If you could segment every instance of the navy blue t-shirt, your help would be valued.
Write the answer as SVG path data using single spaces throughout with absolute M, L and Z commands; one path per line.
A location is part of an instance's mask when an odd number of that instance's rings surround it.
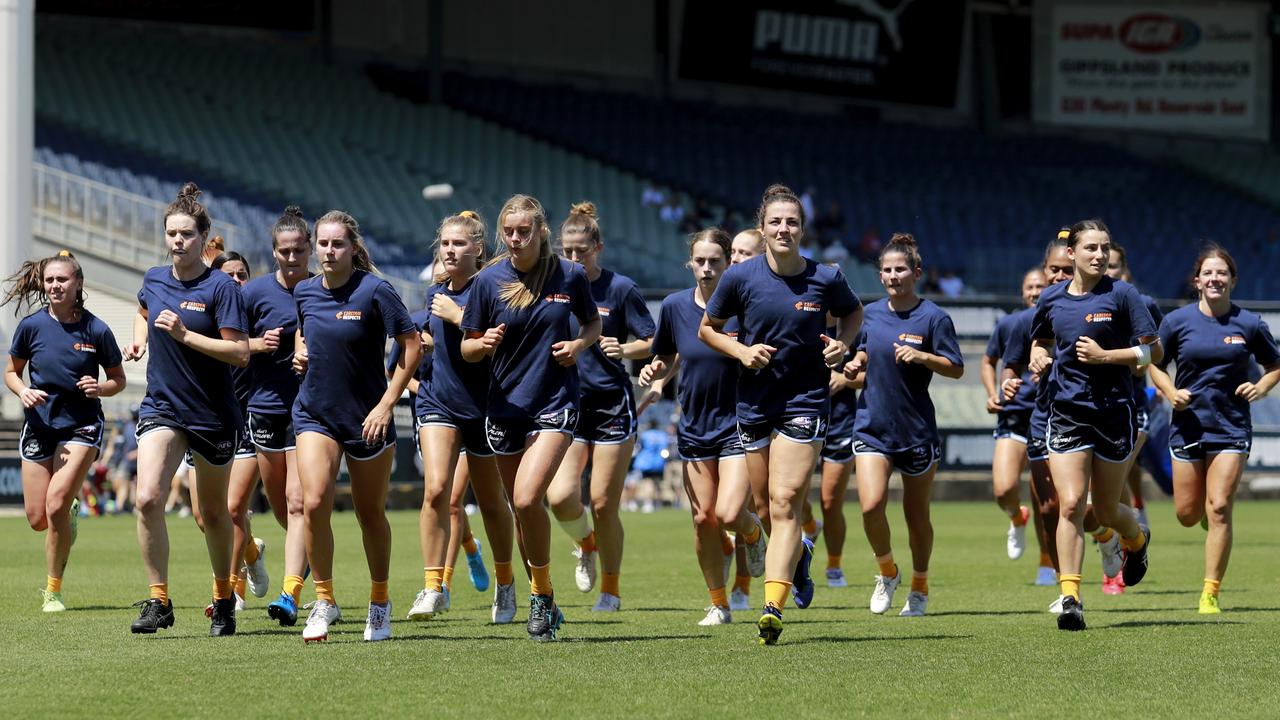
M 856 415 L 857 397 L 857 389 L 846 387 L 830 396 L 830 404 L 828 424 L 828 437 L 842 435 L 847 438 L 852 435 Z M 856 338 L 845 358 L 846 362 L 854 356 L 858 342 Z M 835 325 L 827 328 L 826 334 L 830 337 L 834 338 L 839 329 Z
M 1236 388 L 1249 381 L 1253 360 L 1266 367 L 1280 361 L 1280 352 L 1266 323 L 1257 314 L 1232 304 L 1229 311 L 1223 317 L 1210 317 L 1201 312 L 1197 303 L 1191 303 L 1169 313 L 1158 331 L 1166 352 L 1160 366 L 1165 369 L 1171 361 L 1176 363 L 1175 387 L 1191 392 L 1191 400 L 1187 409 L 1173 412 L 1171 446 L 1178 447 L 1197 442 L 1234 442 L 1250 439 L 1252 429 L 1249 402 L 1235 395 Z
M 482 332 L 506 323 L 505 335 L 492 357 L 487 416 L 502 419 L 522 419 L 579 406 L 579 374 L 576 366 L 562 367 L 553 359 L 552 344 L 575 339 L 578 334 L 571 329 L 570 316 L 576 317 L 581 324 L 599 318 L 585 274 L 579 265 L 558 258 L 543 285 L 540 296 L 531 306 L 519 309 L 510 307 L 498 297 L 503 285 L 524 277 L 513 266 L 508 257 L 481 271 L 473 281 L 462 325 L 464 332 Z
M 413 376 L 419 383 L 419 393 L 414 396 L 414 409 L 415 415 L 421 415 L 423 410 L 420 404 L 422 384 L 431 377 L 432 353 L 424 344 L 422 348 L 421 361 Z M 393 374 L 403 352 L 400 343 L 391 343 L 386 358 L 385 367 L 388 374 Z M 415 328 L 421 331 L 426 329 L 430 313 L 430 309 L 422 309 L 411 314 L 410 319 Z
M 1134 394 L 1134 408 L 1142 409 L 1147 407 L 1150 399 L 1147 392 L 1147 373 L 1137 374 L 1131 374 Z M 1140 294 L 1141 299 L 1151 316 L 1154 324 L 1158 329 L 1162 323 L 1164 315 L 1153 298 L 1144 294 Z
M 1030 323 L 1035 311 L 1034 306 L 1017 312 L 1008 314 L 998 320 L 985 351 L 986 357 L 999 360 L 1004 358 L 1019 323 L 1029 332 Z M 1035 385 L 1032 373 L 1024 369 L 1021 376 L 1022 384 L 1013 399 L 1006 401 L 998 388 L 997 393 L 1002 405 L 1001 413 L 1030 412 L 1035 408 Z M 1029 342 L 1029 334 L 1024 335 L 1024 341 Z M 999 377 L 997 377 L 997 389 L 999 386 Z
M 466 361 L 461 355 L 461 344 L 464 334 L 460 327 L 428 312 L 425 323 L 435 345 L 426 381 L 421 382 L 415 408 L 436 407 L 459 419 L 481 419 L 485 416 L 491 362 L 488 358 L 474 363 Z M 444 294 L 465 311 L 474 283 L 474 278 L 458 291 L 450 291 L 448 282 L 436 284 L 428 290 L 426 301 L 429 308 L 436 294 Z
M 1055 394 L 1052 402 L 1099 410 L 1133 404 L 1132 368 L 1115 364 L 1088 365 L 1077 360 L 1075 344 L 1081 336 L 1091 337 L 1104 351 L 1132 347 L 1138 338 L 1156 335 L 1156 326 L 1140 295 L 1132 285 L 1103 276 L 1090 292 L 1074 296 L 1067 292 L 1071 282 L 1063 282 L 1046 288 L 1036 308 L 1031 330 L 1032 338 L 1055 340 L 1052 369 Z
M 712 349 L 698 338 L 698 329 L 705 311 L 695 300 L 695 288 L 668 295 L 661 304 L 657 329 L 651 349 L 655 355 L 679 354 L 680 362 L 677 397 L 682 411 L 676 433 L 684 444 L 709 445 L 735 432 L 737 424 L 736 408 L 738 375 L 742 367 L 741 363 Z M 730 319 L 724 329 L 731 336 L 737 336 L 737 320 Z
M 325 288 L 323 276 L 316 276 L 300 282 L 294 290 L 299 326 L 308 354 L 308 368 L 303 377 L 294 408 L 295 417 L 299 409 L 312 418 L 323 418 L 347 438 L 360 438 L 364 419 L 381 399 L 387 388 L 387 379 L 382 369 L 386 339 L 412 332 L 416 329 L 398 294 L 386 280 L 357 269 L 345 284 L 335 289 Z
M 607 269 L 602 269 L 600 276 L 588 284 L 602 322 L 601 337 L 616 337 L 620 343 L 628 342 L 628 333 L 635 338 L 649 338 L 654 335 L 655 326 L 647 306 L 636 285 L 631 279 Z M 623 361 L 608 358 L 597 341 L 577 359 L 582 393 L 619 391 L 630 386 L 631 381 Z M 576 324 L 572 327 L 576 335 L 578 328 Z
M 1032 342 L 1031 328 L 1035 313 L 1034 307 L 1014 315 L 1009 329 L 1009 333 L 1002 359 L 1005 366 L 1026 367 L 1029 362 Z M 1034 383 L 1033 406 L 1030 425 L 1030 433 L 1032 438 L 1042 439 L 1046 437 L 1049 408 L 1054 394 L 1053 373 L 1048 371 L 1037 383 L 1034 375 L 1027 370 L 1023 373 L 1024 384 Z
M 155 327 L 155 319 L 166 309 L 177 313 L 187 330 L 215 339 L 221 339 L 220 329 L 248 332 L 240 287 L 225 272 L 207 269 L 194 280 L 180 281 L 174 277 L 171 265 L 148 269 L 138 296 L 139 305 L 148 312 L 148 347 L 151 354 L 146 370 L 147 390 L 139 412 L 140 419 L 163 417 L 190 429 L 213 431 L 240 429 L 243 425 L 243 416 L 234 392 L 230 365 L 180 343 L 166 332 Z
M 777 349 L 767 366 L 759 370 L 742 369 L 739 376 L 737 410 L 738 421 L 751 424 L 773 419 L 812 415 L 827 416 L 829 398 L 828 381 L 830 371 L 823 359 L 824 344 L 820 336 L 825 333 L 828 313 L 840 319 L 857 310 L 860 304 L 839 269 L 806 259 L 805 269 L 797 275 L 785 276 L 774 273 L 763 254 L 727 269 L 705 310 L 709 317 L 721 320 L 738 318 L 740 330 L 739 341 L 746 345 L 767 344 Z
M 953 322 L 948 314 L 931 301 L 922 299 L 912 310 L 901 312 L 892 309 L 886 297 L 867 306 L 857 349 L 867 353 L 865 384 L 858 401 L 854 428 L 857 439 L 881 452 L 890 453 L 903 451 L 925 444 L 939 444 L 939 438 L 934 407 L 928 391 L 934 372 L 923 365 L 898 363 L 895 354 L 895 345 L 909 345 L 916 349 L 946 358 L 956 365 L 963 367 L 963 357 L 960 351 Z
M 96 422 L 101 414 L 101 403 L 99 399 L 87 397 L 76 385 L 82 376 L 99 377 L 99 368 L 115 368 L 121 366 L 122 356 L 115 338 L 107 324 L 85 309 L 76 322 L 65 324 L 58 321 L 45 309 L 40 309 L 20 321 L 14 333 L 9 354 L 13 357 L 28 361 L 27 367 L 32 387 L 48 394 L 45 404 L 24 411 L 26 422 L 34 426 L 55 430 L 67 430 L 87 426 Z
M 272 415 L 289 414 L 297 394 L 300 380 L 292 367 L 297 319 L 297 308 L 292 291 L 280 284 L 274 272 L 251 280 L 241 288 L 251 337 L 261 337 L 268 331 L 278 327 L 281 331 L 277 350 L 269 353 L 256 353 L 251 356 L 249 368 L 252 372 L 248 406 L 250 412 Z

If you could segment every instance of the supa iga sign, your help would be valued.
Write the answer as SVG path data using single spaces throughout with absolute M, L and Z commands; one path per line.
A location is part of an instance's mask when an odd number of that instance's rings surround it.
M 1035 22 L 1036 118 L 1043 122 L 1066 125 L 1096 126 L 1266 138 L 1269 130 L 1269 83 L 1270 41 L 1265 29 L 1266 5 L 1259 3 L 1168 3 L 1157 6 L 1116 3 L 1101 4 L 1060 2 L 1037 4 Z

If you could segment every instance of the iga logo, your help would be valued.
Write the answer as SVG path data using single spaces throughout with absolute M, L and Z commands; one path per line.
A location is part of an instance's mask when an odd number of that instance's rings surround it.
M 1121 43 L 1134 52 L 1146 54 L 1186 51 L 1197 45 L 1201 37 L 1201 31 L 1198 25 L 1186 18 L 1156 14 L 1141 14 L 1130 17 L 1121 24 L 1119 30 L 1119 39 Z
M 207 311 L 206 304 L 198 301 L 188 300 L 189 301 L 184 301 L 179 304 L 179 309 L 203 313 Z
M 1235 335 L 1224 337 L 1223 344 L 1232 345 L 1244 345 L 1248 343 L 1242 336 Z
M 1093 313 L 1086 314 L 1085 319 L 1085 323 L 1096 323 L 1111 322 L 1112 318 L 1112 313 L 1108 312 L 1099 312 Z

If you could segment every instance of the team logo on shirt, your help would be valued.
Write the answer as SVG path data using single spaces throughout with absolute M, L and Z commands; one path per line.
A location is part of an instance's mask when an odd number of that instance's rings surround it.
M 545 302 L 554 303 L 568 304 L 572 301 L 569 295 L 561 293 L 553 293 L 555 294 L 550 294 L 545 297 Z
M 79 352 L 96 353 L 96 347 L 89 343 L 78 342 L 73 344 L 73 349 Z
M 207 305 L 201 302 L 190 300 L 180 302 L 179 309 L 203 313 L 207 311 Z
M 342 310 L 344 311 L 339 311 L 335 314 L 335 318 L 339 320 L 351 320 L 358 321 L 362 319 L 362 311 L 356 310 Z
M 1244 345 L 1248 342 L 1241 336 L 1233 335 L 1224 337 L 1223 344 L 1232 345 Z
M 1095 313 L 1086 314 L 1085 319 L 1085 323 L 1094 323 L 1111 322 L 1112 318 L 1112 313 L 1108 312 L 1099 312 Z
M 794 306 L 797 310 L 805 312 L 823 312 L 822 308 L 820 303 L 808 301 L 797 301 Z
M 903 333 L 898 336 L 899 341 L 915 345 L 922 345 L 924 342 L 924 338 L 920 335 L 908 333 Z
M 736 340 L 738 338 L 739 334 L 739 333 L 735 331 L 733 332 L 726 332 L 725 334 L 729 337 Z
M 610 315 L 611 309 L 606 307 L 597 306 L 598 312 L 602 317 L 607 317 Z

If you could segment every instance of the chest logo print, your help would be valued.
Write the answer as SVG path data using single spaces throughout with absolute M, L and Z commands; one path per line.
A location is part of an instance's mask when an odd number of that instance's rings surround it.
M 351 320 L 358 321 L 362 319 L 362 311 L 356 310 L 345 310 L 336 312 L 335 318 L 339 320 Z
M 1223 344 L 1232 345 L 1246 345 L 1246 340 L 1241 336 L 1233 335 L 1224 337 Z
M 179 304 L 179 309 L 203 313 L 207 311 L 207 305 L 201 302 L 192 300 L 184 301 Z
M 898 336 L 899 341 L 915 345 L 922 345 L 924 342 L 924 338 L 920 335 L 908 333 L 903 333 Z
M 1108 312 L 1098 312 L 1094 313 L 1086 314 L 1085 319 L 1085 323 L 1094 323 L 1111 322 L 1112 318 L 1112 313 Z
M 96 347 L 89 343 L 84 343 L 78 342 L 73 345 L 73 349 L 79 352 L 96 353 Z
M 611 314 L 611 309 L 607 307 L 597 306 L 598 314 L 603 317 L 607 317 Z
M 569 295 L 561 293 L 555 293 L 553 294 L 548 294 L 545 298 L 545 302 L 554 303 L 568 304 L 572 301 Z
M 805 312 L 822 312 L 822 308 L 820 303 L 808 301 L 797 301 L 794 306 L 797 310 Z

